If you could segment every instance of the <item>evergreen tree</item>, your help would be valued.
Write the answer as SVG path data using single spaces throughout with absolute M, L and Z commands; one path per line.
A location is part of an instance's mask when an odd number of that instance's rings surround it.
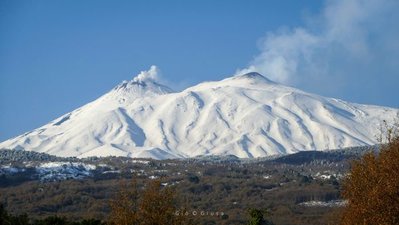
M 272 225 L 273 223 L 264 219 L 263 211 L 258 209 L 252 208 L 248 210 L 249 216 L 250 214 L 250 219 L 248 223 L 248 225 Z
M 9 219 L 9 215 L 8 213 L 3 205 L 4 204 L 0 204 L 0 225 L 7 225 L 11 223 L 9 221 L 10 217 Z

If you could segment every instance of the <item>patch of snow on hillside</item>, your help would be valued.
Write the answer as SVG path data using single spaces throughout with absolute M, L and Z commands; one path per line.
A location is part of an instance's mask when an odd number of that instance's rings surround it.
M 143 164 L 147 164 L 147 166 L 150 162 L 151 161 L 145 160 L 132 160 L 132 163 Z
M 343 207 L 347 205 L 347 201 L 345 200 L 333 200 L 331 201 L 326 201 L 328 202 L 320 201 L 313 201 L 303 202 L 298 205 L 309 207 Z
M 68 180 L 66 179 L 79 179 L 93 175 L 91 171 L 96 169 L 96 166 L 90 164 L 70 162 L 49 162 L 47 163 L 43 163 L 36 167 L 36 170 L 40 180 L 43 181 Z
M 0 167 L 0 175 L 3 174 L 13 174 L 21 172 L 24 172 L 25 170 L 26 169 L 13 167 L 6 165 Z

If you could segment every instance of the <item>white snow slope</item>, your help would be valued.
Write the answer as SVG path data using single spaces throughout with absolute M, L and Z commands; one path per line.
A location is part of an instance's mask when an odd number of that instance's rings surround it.
M 399 114 L 399 109 L 350 103 L 337 99 L 319 96 L 273 82 L 257 73 L 249 73 L 213 82 L 205 82 L 176 93 L 151 79 L 143 79 L 137 77 L 131 81 L 124 82 L 96 100 L 32 131 L 0 143 L 0 148 L 29 150 L 61 156 L 87 157 L 92 156 L 122 156 L 159 159 L 185 157 L 192 157 L 200 155 L 224 155 L 231 154 L 242 158 L 294 153 L 301 150 L 323 150 L 354 146 L 375 144 L 380 125 L 383 120 L 391 121 Z

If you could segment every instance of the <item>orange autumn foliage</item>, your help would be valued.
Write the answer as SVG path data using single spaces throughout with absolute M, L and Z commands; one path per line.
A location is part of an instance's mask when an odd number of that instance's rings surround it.
M 343 187 L 343 197 L 348 200 L 348 204 L 344 210 L 341 220 L 341 225 L 395 225 L 399 224 L 399 135 L 387 137 L 388 144 L 383 145 L 378 155 L 371 152 L 364 155 L 360 160 L 353 163 L 350 174 L 345 181 Z
M 173 188 L 167 187 L 162 187 L 160 180 L 155 180 L 148 182 L 143 190 L 139 189 L 134 178 L 131 185 L 122 185 L 120 191 L 115 199 L 111 201 L 111 212 L 108 223 L 112 225 L 162 225 L 166 224 L 173 225 L 179 225 L 188 224 L 184 217 L 175 215 L 177 210 L 176 199 L 176 194 Z

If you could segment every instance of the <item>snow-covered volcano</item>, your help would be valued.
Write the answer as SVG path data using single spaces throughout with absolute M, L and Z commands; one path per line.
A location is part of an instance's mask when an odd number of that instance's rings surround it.
M 349 103 L 342 100 L 320 96 L 276 83 L 257 73 L 250 73 L 212 82 L 204 82 L 180 92 L 174 92 L 169 88 L 142 74 L 130 81 L 125 81 L 98 99 L 60 117 L 48 124 L 19 136 L 0 143 L 0 148 L 19 149 L 41 152 L 62 156 L 88 157 L 93 156 L 110 156 L 148 157 L 158 159 L 204 155 L 224 155 L 231 154 L 240 157 L 259 157 L 280 154 L 292 153 L 302 150 L 321 150 L 375 144 L 378 131 L 382 120 L 392 121 L 397 115 L 399 110 L 392 108 Z

